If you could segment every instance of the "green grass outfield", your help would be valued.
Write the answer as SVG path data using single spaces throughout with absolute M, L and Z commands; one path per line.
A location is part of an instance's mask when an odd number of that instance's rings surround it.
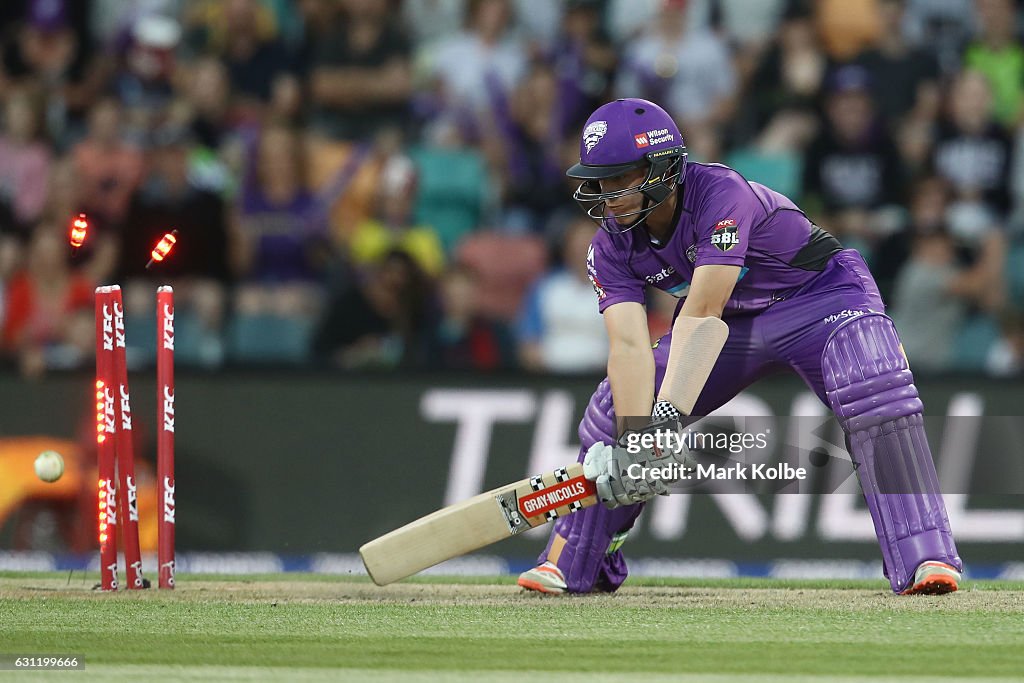
M 195 680 L 512 681 L 599 682 L 634 678 L 650 682 L 746 681 L 1019 680 L 1024 676 L 1024 583 L 967 582 L 956 595 L 894 597 L 882 581 L 632 580 L 616 595 L 553 597 L 522 593 L 508 577 L 489 579 L 422 579 L 380 588 L 358 578 L 293 574 L 225 577 L 180 575 L 175 592 L 147 591 L 106 595 L 89 590 L 97 576 L 80 574 L 0 573 L 0 655 L 59 654 L 84 656 L 85 672 L 0 673 L 0 679 L 64 680 L 81 679 Z

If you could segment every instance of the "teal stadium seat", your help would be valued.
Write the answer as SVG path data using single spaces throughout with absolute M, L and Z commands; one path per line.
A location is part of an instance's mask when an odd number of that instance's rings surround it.
M 765 153 L 751 147 L 738 149 L 728 154 L 724 163 L 739 172 L 748 180 L 757 182 L 789 197 L 798 197 L 801 193 L 802 159 L 796 154 L 780 152 L 776 153 Z
M 966 320 L 953 345 L 953 356 L 952 367 L 958 371 L 977 371 L 985 369 L 989 353 L 1000 336 L 1000 330 L 995 320 L 985 314 L 976 314 Z
M 298 364 L 307 360 L 310 346 L 313 325 L 312 321 L 291 317 L 268 315 L 236 315 L 228 325 L 227 340 L 227 354 L 230 361 L 243 363 Z
M 1024 241 L 1018 240 L 1010 249 L 1007 256 L 1006 275 L 1008 286 L 1008 293 L 1011 304 L 1018 308 L 1024 308 Z
M 409 152 L 418 170 L 418 195 L 415 210 L 417 223 L 430 226 L 438 233 L 447 254 L 451 254 L 455 246 L 463 236 L 475 230 L 480 223 L 486 196 L 488 191 L 486 170 L 482 156 L 474 151 L 455 149 L 421 147 Z
M 175 365 L 209 367 L 219 365 L 222 360 L 222 342 L 218 335 L 204 330 L 197 317 L 192 312 L 179 307 L 175 312 Z M 126 351 L 127 361 L 130 367 L 152 367 L 156 361 L 156 320 L 154 315 L 125 315 Z

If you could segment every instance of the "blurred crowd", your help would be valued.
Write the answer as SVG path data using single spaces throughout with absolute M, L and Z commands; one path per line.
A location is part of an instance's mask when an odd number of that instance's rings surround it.
M 245 364 L 598 373 L 606 362 L 606 337 L 584 266 L 594 226 L 575 206 L 564 171 L 578 156 L 579 129 L 593 107 L 620 95 L 659 101 L 678 119 L 693 161 L 720 162 L 794 198 L 814 221 L 863 253 L 875 274 L 912 363 L 921 372 L 970 371 L 1010 377 L 1024 370 L 1024 10 L 1012 0 L 2 0 L 0 21 L 0 353 L 26 376 L 91 363 L 94 341 L 92 288 L 115 282 L 124 288 L 130 364 L 145 366 L 155 354 L 154 291 L 158 283 L 175 286 L 178 363 L 208 368 Z M 675 300 L 652 290 L 649 304 L 652 338 L 666 331 Z M 154 244 L 171 228 L 179 231 L 175 251 L 150 272 L 144 268 Z M 81 212 L 91 223 L 87 242 L 72 254 L 68 225 Z

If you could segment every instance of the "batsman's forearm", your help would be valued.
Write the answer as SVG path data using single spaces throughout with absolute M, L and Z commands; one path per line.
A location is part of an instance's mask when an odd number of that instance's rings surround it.
M 651 414 L 654 392 L 655 363 L 652 349 L 648 346 L 625 344 L 613 345 L 608 357 L 608 373 L 617 419 L 617 427 L 620 434 L 624 431 L 624 417 L 645 418 Z M 629 424 L 632 429 L 638 425 Z

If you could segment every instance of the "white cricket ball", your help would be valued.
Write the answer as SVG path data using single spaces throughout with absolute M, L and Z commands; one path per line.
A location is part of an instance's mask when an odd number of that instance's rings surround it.
M 65 467 L 64 461 L 61 455 L 55 451 L 51 450 L 47 450 L 39 454 L 34 463 L 35 472 L 42 481 L 50 483 L 57 481 L 63 475 Z

